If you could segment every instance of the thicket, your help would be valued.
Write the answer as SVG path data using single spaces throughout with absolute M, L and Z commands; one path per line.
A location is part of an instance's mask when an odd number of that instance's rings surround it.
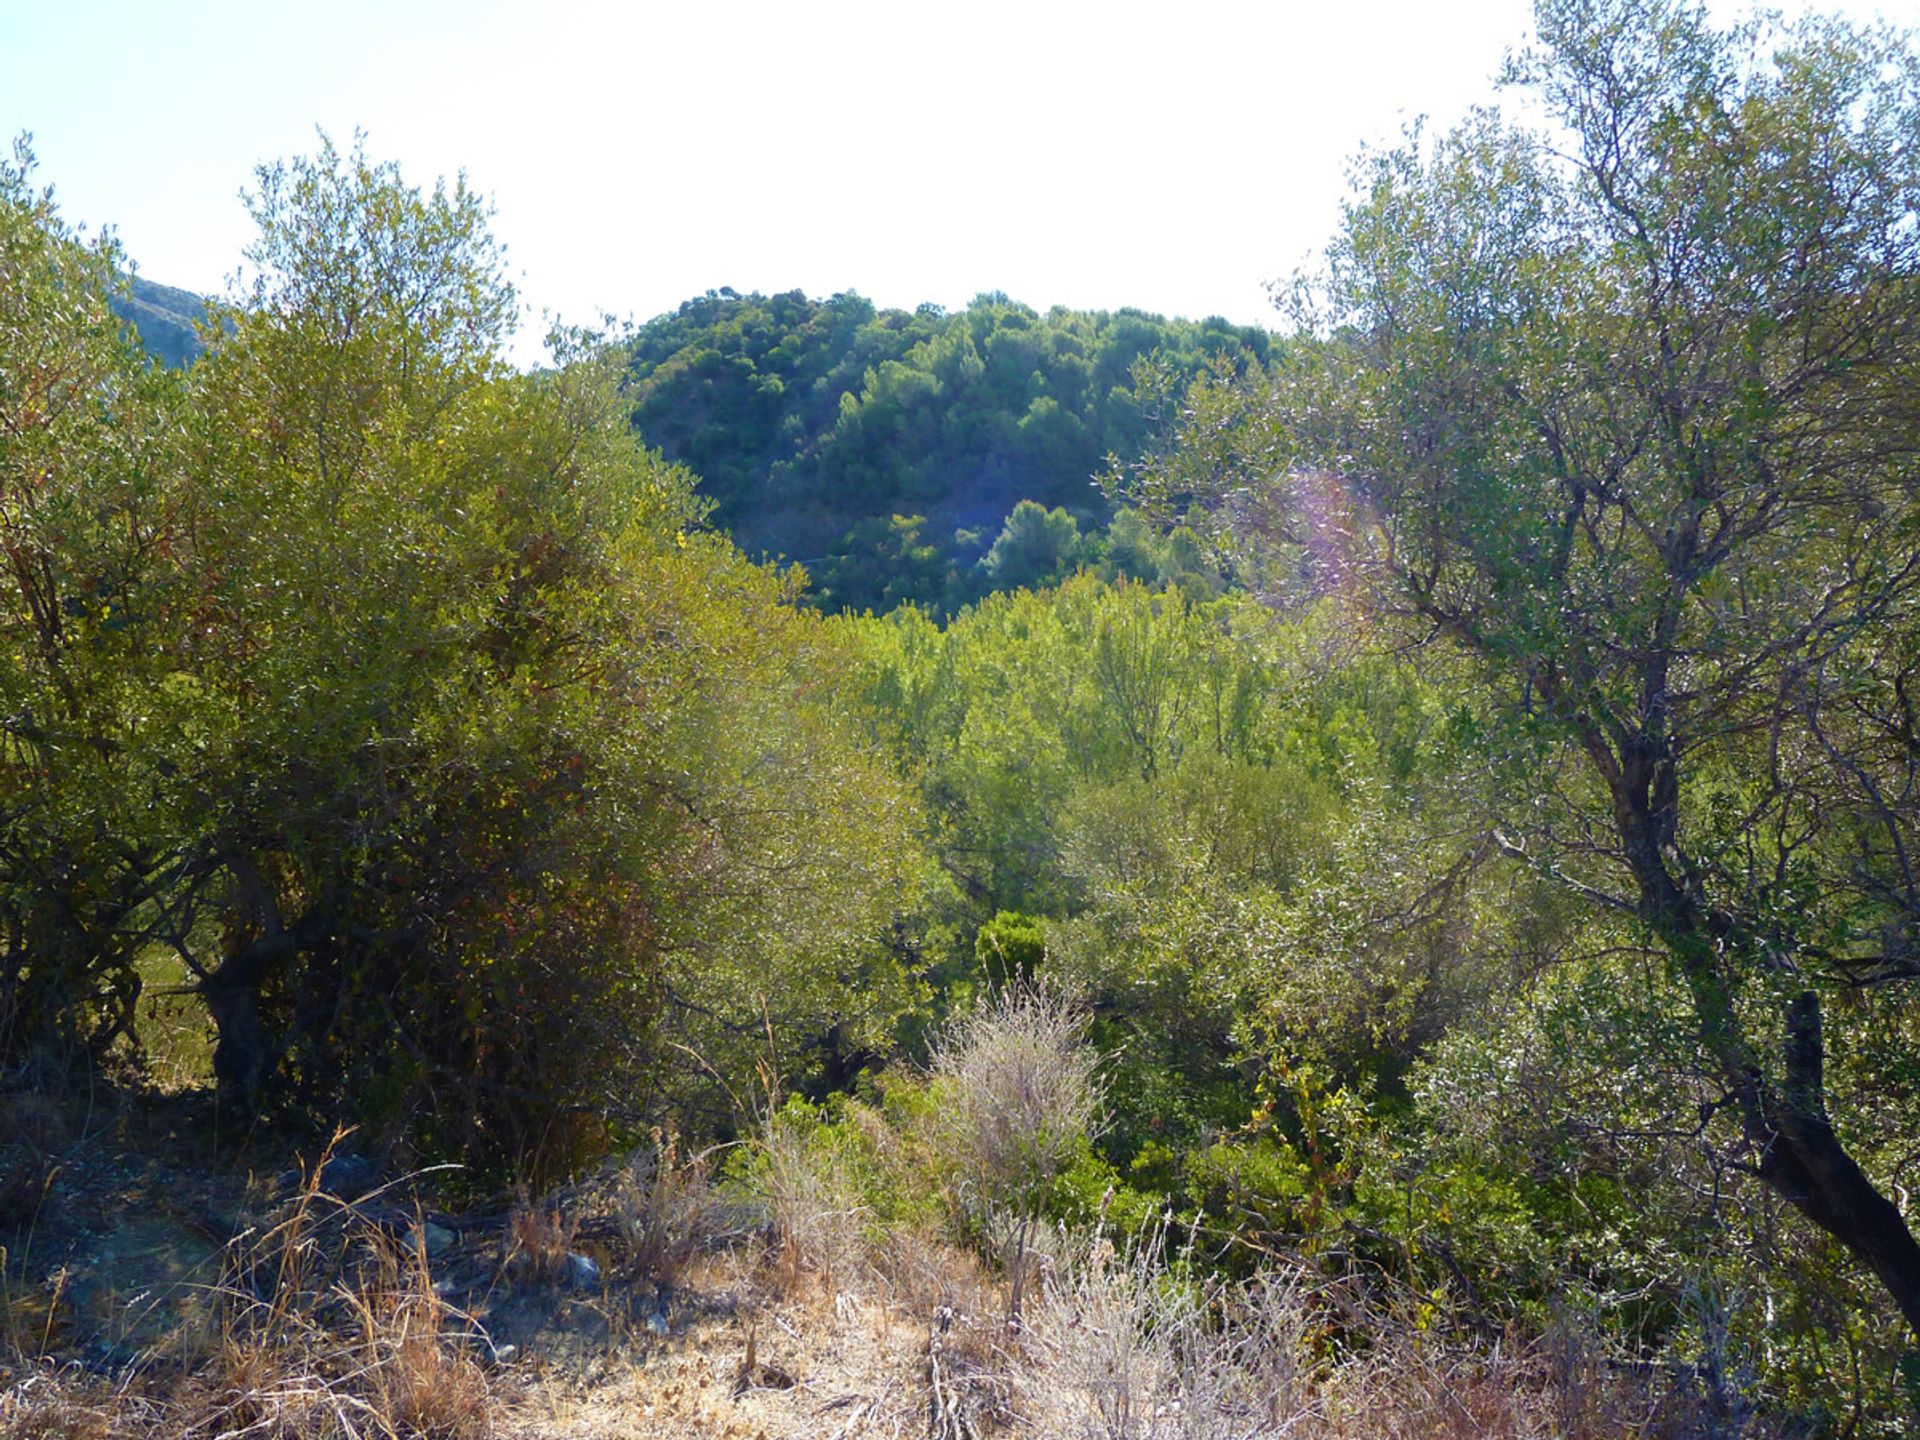
M 7 565 L 0 603 L 0 1053 L 9 1069 L 130 1056 L 149 975 L 165 975 L 203 1005 L 219 1036 L 211 1060 L 223 1103 L 244 1116 L 270 1106 L 349 1121 L 481 1165 L 568 1165 L 656 1115 L 702 1030 L 816 1029 L 862 1012 L 887 991 L 886 921 L 903 896 L 898 856 L 912 831 L 910 800 L 849 730 L 828 687 L 838 642 L 791 602 L 789 583 L 699 527 L 691 480 L 632 439 L 616 361 L 590 336 L 558 336 L 553 368 L 517 376 L 498 357 L 513 305 L 477 199 L 463 188 L 409 189 L 391 169 L 331 150 L 260 174 L 249 284 L 202 332 L 207 353 L 186 373 L 148 368 L 112 313 L 116 252 L 73 238 L 29 180 L 25 150 L 0 175 L 5 262 L 0 500 Z

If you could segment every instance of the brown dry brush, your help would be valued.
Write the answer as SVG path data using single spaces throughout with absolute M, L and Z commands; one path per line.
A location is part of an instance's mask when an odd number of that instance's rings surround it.
M 926 1327 L 927 1343 L 896 1393 L 923 1397 L 920 1423 L 934 1440 L 1010 1435 L 1046 1440 L 1466 1440 L 1684 1440 L 1771 1435 L 1750 1416 L 1720 1415 L 1656 1375 L 1624 1365 L 1570 1319 L 1528 1343 L 1444 1330 L 1423 1298 L 1279 1263 L 1245 1283 L 1207 1277 L 1190 1255 L 1170 1254 L 1164 1229 L 1130 1244 L 1036 1228 L 1024 1323 L 1008 1324 L 1006 1275 L 992 1278 L 977 1257 L 933 1237 L 874 1228 L 831 1155 L 769 1128 L 772 1229 L 752 1227 L 709 1181 L 708 1156 L 683 1157 L 671 1138 L 591 1182 L 513 1208 L 503 1238 L 525 1268 L 562 1274 L 569 1244 L 604 1238 L 622 1282 L 675 1285 L 694 1256 L 709 1248 L 751 1258 L 767 1303 L 860 1291 Z M 274 1225 L 231 1245 L 222 1282 L 206 1289 L 201 1322 L 121 1376 L 103 1377 L 46 1356 L 0 1358 L 0 1440 L 90 1440 L 142 1436 L 214 1440 L 492 1440 L 524 1429 L 517 1383 L 491 1364 L 492 1346 L 478 1323 L 435 1290 L 423 1225 L 397 1234 L 319 1188 L 317 1168 Z M 754 1355 L 751 1338 L 737 1380 L 746 1387 L 793 1386 L 796 1378 Z M 828 1324 L 826 1306 L 802 1304 L 801 1323 Z
M 1733 1415 L 1675 1382 L 1628 1363 L 1565 1317 L 1541 1337 L 1491 1341 L 1443 1329 L 1419 1296 L 1364 1291 L 1347 1280 L 1328 1281 L 1305 1266 L 1276 1265 L 1248 1282 L 1208 1281 L 1166 1253 L 1164 1230 L 1122 1247 L 1097 1237 L 1055 1237 L 1021 1340 L 1012 1401 L 1027 1435 L 1053 1440 L 1515 1440 L 1766 1440 L 1796 1432 L 1770 1428 L 1754 1414 Z
M 103 1377 L 15 1339 L 10 1359 L 0 1359 L 0 1440 L 78 1440 L 95 1435 L 278 1440 L 487 1440 L 500 1432 L 502 1388 L 483 1366 L 487 1338 L 475 1321 L 436 1292 L 428 1264 L 423 1224 L 398 1232 L 321 1189 L 317 1163 L 276 1224 L 232 1241 L 222 1256 L 221 1280 L 200 1291 L 193 1318 L 124 1373 Z

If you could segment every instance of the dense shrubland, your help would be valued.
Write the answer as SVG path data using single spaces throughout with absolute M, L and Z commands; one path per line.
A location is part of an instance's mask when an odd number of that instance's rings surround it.
M 1550 140 L 1489 115 L 1366 160 L 1325 274 L 1303 283 L 1285 340 L 1134 315 L 1037 314 L 990 296 L 956 316 L 718 293 L 628 337 L 556 333 L 549 367 L 518 375 L 499 359 L 513 303 L 479 203 L 462 185 L 417 191 L 355 150 L 263 170 L 246 282 L 210 312 L 191 368 L 150 368 L 116 316 L 118 254 L 68 231 L 17 152 L 0 196 L 0 1076 L 8 1097 L 148 1079 L 157 991 L 196 1007 L 214 1038 L 198 1079 L 219 1110 L 318 1134 L 341 1122 L 398 1163 L 459 1158 L 470 1196 L 572 1178 L 633 1147 L 616 1228 L 654 1270 L 694 1253 L 699 1192 L 753 1214 L 771 1273 L 911 1288 L 932 1246 L 968 1246 L 999 1278 L 999 1335 L 1055 1379 L 981 1378 L 977 1393 L 1068 1433 L 1167 1434 L 1168 1415 L 1333 1434 L 1397 1373 L 1526 1392 L 1496 1433 L 1898 1435 L 1920 1423 L 1914 1246 L 1916 721 L 1920 426 L 1920 83 L 1910 46 L 1823 23 L 1728 38 L 1681 9 L 1543 4 L 1539 48 L 1514 62 L 1561 128 Z M 966 1389 L 933 1345 L 932 1413 L 961 1426 Z M 823 551 L 813 575 L 750 562 L 713 520 L 753 547 Z M 1117 507 L 1063 489 L 1104 466 Z

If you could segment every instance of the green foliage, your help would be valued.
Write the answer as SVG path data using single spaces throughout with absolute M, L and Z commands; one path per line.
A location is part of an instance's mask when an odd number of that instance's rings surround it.
M 975 959 L 981 975 L 994 985 L 1026 983 L 1035 980 L 1046 953 L 1046 935 L 1044 921 L 1037 917 L 1001 910 L 991 920 L 980 926 L 975 939 Z
M 32 154 L 23 140 L 0 166 L 0 563 L 0 1065 L 36 1052 L 44 1061 L 75 1053 L 96 1056 L 131 1031 L 142 945 L 169 922 L 159 898 L 183 858 L 174 830 L 189 793 L 179 784 L 196 697 L 176 676 L 170 651 L 192 606 L 177 549 L 184 541 L 177 445 L 181 393 L 172 376 L 148 370 L 110 306 L 123 291 L 118 250 L 108 239 L 86 243 L 59 219 L 48 194 L 31 187 Z
M 921 936 L 923 972 L 947 1003 L 968 999 L 973 977 L 1002 957 L 1045 954 L 1047 973 L 1085 990 L 1095 1005 L 1094 1036 L 1116 1066 L 1105 1152 L 1123 1165 L 1153 1145 L 1184 1147 L 1249 1121 L 1259 1101 L 1256 1080 L 1271 1056 L 1316 1061 L 1346 1076 L 1396 1083 L 1409 1061 L 1488 994 L 1499 965 L 1548 943 L 1510 922 L 1533 912 L 1531 896 L 1492 888 L 1430 836 L 1458 822 L 1458 730 L 1435 684 L 1385 660 L 1354 660 L 1332 609 L 1284 623 L 1231 601 L 1196 605 L 1182 592 L 1083 576 L 1052 592 L 991 596 L 940 630 L 916 610 L 845 623 L 865 654 L 859 681 L 876 735 L 897 749 L 923 788 L 937 861 Z M 1417 819 L 1388 797 L 1417 798 Z
M 1043 1202 L 1044 1214 L 1055 1223 L 1076 1231 L 1103 1229 L 1114 1237 L 1132 1237 L 1148 1232 L 1164 1215 L 1165 1196 L 1132 1184 L 1089 1142 L 1082 1142 L 1049 1182 Z
M 1055 584 L 1071 573 L 1082 556 L 1084 547 L 1077 522 L 1064 508 L 1049 509 L 1031 500 L 1022 500 L 1011 513 L 980 565 L 997 588 L 1034 588 Z
M 113 253 L 72 243 L 12 169 L 4 177 L 10 278 L 4 374 L 21 377 L 20 414 L 47 419 L 7 450 L 7 523 L 38 547 L 7 598 L 4 888 L 7 1044 L 57 1039 L 98 1050 L 127 1028 L 144 945 L 168 945 L 218 1028 L 214 1070 L 233 1104 L 294 1103 L 476 1164 L 566 1167 L 672 1106 L 695 1115 L 750 1075 L 765 1045 L 882 1044 L 914 995 L 886 938 L 893 909 L 912 898 L 912 797 L 861 745 L 829 688 L 845 654 L 822 620 L 793 607 L 794 584 L 699 530 L 690 477 L 637 446 L 627 423 L 618 363 L 593 336 L 557 336 L 553 369 L 515 376 L 498 355 L 514 307 L 480 203 L 462 184 L 419 192 L 388 168 L 325 146 L 318 156 L 261 171 L 249 284 L 208 326 L 209 350 L 184 378 L 144 367 L 107 308 Z
M 785 1101 L 767 1123 L 774 1133 L 773 1145 L 791 1147 L 793 1161 L 830 1180 L 840 1199 L 856 1212 L 865 1238 L 877 1241 L 902 1230 L 938 1233 L 955 1222 L 949 1203 L 951 1177 L 933 1141 L 937 1128 L 933 1107 L 937 1101 L 926 1084 L 896 1077 L 889 1080 L 877 1107 L 840 1092 L 814 1104 L 796 1096 Z M 740 1146 L 729 1163 L 728 1178 L 752 1193 L 767 1194 L 774 1186 L 768 1143 Z
M 1883 1082 L 1910 1052 L 1917 884 L 1912 689 L 1920 609 L 1913 485 L 1920 375 L 1920 61 L 1906 36 L 1815 18 L 1719 30 L 1693 6 L 1547 2 L 1538 7 L 1539 44 L 1512 64 L 1555 128 L 1522 128 L 1484 111 L 1447 134 L 1367 155 L 1324 271 L 1298 286 L 1294 334 L 1260 376 L 1206 375 L 1188 389 L 1175 445 L 1129 492 L 1164 516 L 1187 515 L 1277 600 L 1343 594 L 1384 639 L 1450 651 L 1477 714 L 1460 727 L 1488 780 L 1475 832 L 1538 879 L 1610 917 L 1591 928 L 1662 975 L 1629 1013 L 1596 987 L 1572 1007 L 1562 1042 L 1614 1134 L 1690 1135 L 1721 1170 L 1709 1182 L 1668 1154 L 1642 1172 L 1729 1193 L 1724 1173 L 1756 1173 L 1797 1249 L 1852 1254 L 1854 1270 L 1798 1294 L 1864 1334 L 1920 1326 L 1920 1249 L 1898 1199 L 1913 1183 L 1911 1095 Z M 1707 1227 L 1672 1221 L 1666 1232 L 1691 1254 L 1693 1301 L 1735 1311 Z M 1667 1278 L 1677 1329 L 1758 1326 L 1752 1315 L 1690 1320 Z M 1777 1306 L 1766 1344 L 1806 1344 Z M 1858 1385 L 1831 1368 L 1807 1392 Z M 1862 1368 L 1890 1374 L 1884 1337 Z
M 247 284 L 207 316 L 183 374 L 143 362 L 187 301 L 125 280 L 115 248 L 81 241 L 31 187 L 24 146 L 0 178 L 0 1067 L 116 1057 L 137 1074 L 141 986 L 177 984 L 212 1026 L 225 1101 L 359 1123 L 412 1155 L 459 1155 L 482 1177 L 566 1170 L 657 1120 L 729 1136 L 756 1081 L 798 1090 L 732 1163 L 735 1176 L 869 1242 L 901 1226 L 987 1241 L 1018 1276 L 1038 1218 L 1128 1237 L 1170 1222 L 1196 1265 L 1243 1271 L 1282 1257 L 1407 1297 L 1413 1321 L 1531 1339 L 1575 1323 L 1625 1359 L 1738 1382 L 1795 1432 L 1894 1435 L 1913 1424 L 1916 1367 L 1895 1336 L 1901 1215 L 1875 1253 L 1848 1226 L 1912 1182 L 1920 1037 L 1913 1008 L 1920 570 L 1914 566 L 1920 232 L 1914 228 L 1920 67 L 1899 40 L 1824 22 L 1725 36 L 1680 7 L 1547 2 L 1538 47 L 1513 62 L 1563 128 L 1549 138 L 1480 113 L 1449 135 L 1366 156 L 1325 272 L 1302 288 L 1292 336 L 1024 307 L 990 294 L 956 314 L 717 292 L 623 339 L 559 334 L 548 370 L 515 375 L 499 357 L 514 305 L 482 205 L 461 183 L 428 191 L 335 148 L 261 172 Z M 756 565 L 702 522 L 709 512 L 747 546 L 799 556 L 818 578 Z M 1113 510 L 1086 482 L 1105 465 L 1137 505 Z M 1858 1162 L 1851 1212 L 1816 1194 Z M 1073 1001 L 1033 1009 L 1035 979 Z

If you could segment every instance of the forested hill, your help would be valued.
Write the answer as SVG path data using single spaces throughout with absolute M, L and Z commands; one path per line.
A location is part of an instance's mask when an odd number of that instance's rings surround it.
M 1190 375 L 1215 355 L 1267 356 L 1268 333 L 1219 320 L 1175 321 L 1133 310 L 1040 312 L 997 293 L 980 295 L 963 312 L 882 310 L 854 293 L 813 301 L 797 290 L 769 297 L 724 289 L 686 303 L 642 327 L 632 345 L 636 427 L 647 442 L 694 470 L 715 507 L 713 520 L 748 551 L 802 562 L 812 574 L 815 599 L 826 608 L 887 609 L 905 599 L 947 608 L 1022 577 L 981 566 L 1019 501 L 1067 510 L 1083 530 L 1106 524 L 1110 507 L 1092 481 L 1110 456 L 1137 454 L 1151 423 L 1133 390 L 1134 362 L 1158 354 L 1177 376 Z

